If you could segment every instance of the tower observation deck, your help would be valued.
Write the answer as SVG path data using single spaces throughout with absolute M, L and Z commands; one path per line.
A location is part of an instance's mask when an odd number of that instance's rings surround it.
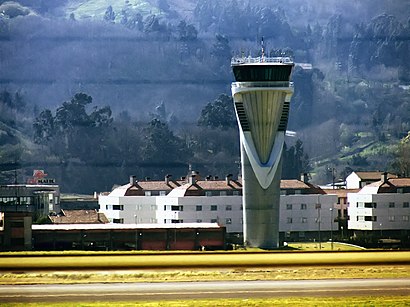
M 293 84 L 290 80 L 291 73 L 294 66 L 292 59 L 288 57 L 275 57 L 271 58 L 262 56 L 254 58 L 249 57 L 233 58 L 231 64 L 236 82 L 233 82 L 231 88 L 240 134 L 243 189 L 243 228 L 245 245 L 252 247 L 267 248 L 267 249 L 279 247 L 279 217 L 280 185 L 282 161 L 282 152 L 288 119 L 290 100 L 293 93 Z

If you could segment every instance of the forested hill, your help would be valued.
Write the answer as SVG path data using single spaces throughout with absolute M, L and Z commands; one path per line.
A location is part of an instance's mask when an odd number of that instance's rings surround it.
M 0 101 L 3 112 L 0 139 L 1 163 L 8 165 L 14 161 L 27 166 L 20 173 L 28 173 L 29 167 L 47 167 L 46 161 L 73 162 L 91 167 L 89 151 L 70 150 L 69 128 L 60 126 L 60 136 L 65 135 L 65 150 L 58 154 L 57 134 L 41 143 L 32 128 L 37 119 L 53 124 L 64 103 L 76 103 L 79 92 L 92 98 L 92 103 L 83 104 L 86 121 L 90 140 L 97 141 L 92 145 L 101 148 L 98 165 L 111 164 L 116 178 L 126 178 L 132 170 L 126 168 L 133 154 L 112 150 L 92 133 L 97 133 L 93 120 L 105 110 L 110 120 L 106 124 L 119 131 L 124 128 L 130 139 L 140 140 L 142 148 L 147 145 L 148 139 L 141 138 L 146 128 L 171 133 L 182 154 L 175 156 L 176 173 L 182 174 L 190 163 L 206 172 L 238 172 L 235 161 L 240 160 L 236 144 L 228 148 L 226 138 L 233 137 L 232 144 L 238 143 L 235 127 L 224 125 L 218 127 L 199 125 L 201 114 L 210 104 L 217 108 L 221 93 L 230 95 L 230 57 L 235 54 L 258 55 L 262 36 L 268 54 L 273 56 L 285 53 L 294 57 L 295 62 L 312 64 L 313 70 L 296 66 L 293 76 L 295 90 L 290 113 L 289 129 L 297 132 L 297 138 L 287 140 L 288 148 L 298 145 L 295 140 L 301 139 L 305 153 L 310 157 L 309 163 L 303 163 L 318 182 L 327 181 L 326 169 L 337 168 L 341 177 L 351 169 L 376 169 L 403 172 L 402 164 L 397 162 L 400 140 L 410 131 L 410 60 L 410 2 L 389 0 L 336 1 L 280 0 L 232 1 L 204 0 L 135 0 L 119 1 L 97 0 L 60 0 L 50 1 L 34 0 L 0 1 Z M 164 165 L 157 169 L 146 169 L 138 163 L 137 176 L 161 176 L 168 168 Z M 134 155 L 146 165 L 150 163 L 141 148 Z M 127 150 L 137 150 L 123 139 Z M 115 182 L 107 178 L 104 188 Z M 211 129 L 222 129 L 226 135 L 216 132 Z M 206 141 L 198 136 L 210 136 L 211 140 Z M 68 173 L 64 180 L 71 177 L 75 173 Z M 39 150 L 43 162 L 38 162 Z M 92 188 L 103 188 L 93 183 Z M 92 182 L 96 180 L 91 177 L 86 180 Z M 81 174 L 91 171 L 82 169 Z

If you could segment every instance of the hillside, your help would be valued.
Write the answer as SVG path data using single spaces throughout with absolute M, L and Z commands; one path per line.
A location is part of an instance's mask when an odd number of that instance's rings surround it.
M 410 129 L 409 83 L 410 25 L 407 20 L 410 10 L 410 4 L 405 1 L 327 1 L 315 6 L 308 0 L 262 0 L 254 1 L 180 0 L 122 1 L 94 0 L 85 1 L 71 0 L 42 1 L 38 0 L 0 1 L 0 86 L 0 91 L 20 94 L 26 105 L 23 121 L 16 121 L 14 127 L 4 119 L 4 124 L 20 132 L 23 146 L 35 148 L 30 123 L 46 108 L 53 113 L 77 93 L 85 93 L 93 98 L 94 108 L 110 107 L 114 122 L 126 121 L 134 133 L 143 133 L 134 127 L 143 127 L 161 110 L 161 117 L 175 135 L 183 139 L 193 155 L 177 162 L 185 166 L 176 171 L 182 174 L 190 163 L 202 168 L 204 173 L 224 172 L 237 173 L 235 161 L 239 159 L 235 134 L 226 130 L 226 135 L 197 127 L 198 120 L 204 107 L 222 94 L 230 95 L 231 72 L 229 62 L 232 55 L 241 53 L 255 55 L 260 52 L 260 39 L 264 37 L 266 52 L 272 56 L 284 53 L 294 56 L 295 62 L 313 64 L 310 71 L 297 66 L 292 76 L 295 86 L 288 129 L 296 132 L 296 138 L 286 140 L 289 146 L 294 145 L 299 138 L 310 159 L 314 180 L 321 183 L 327 180 L 327 169 L 336 167 L 341 177 L 351 169 L 375 169 L 396 171 L 394 164 L 397 154 L 397 145 Z M 110 165 L 121 164 L 121 152 L 111 148 L 109 153 L 102 153 L 100 158 Z M 135 170 L 136 175 L 161 176 L 166 167 L 154 170 L 138 166 Z M 69 153 L 70 159 L 84 165 L 91 162 L 76 149 Z M 116 178 L 126 178 L 132 170 L 121 169 Z M 50 162 L 65 159 L 48 153 Z M 5 137 L 4 146 L 15 139 Z M 203 138 L 207 135 L 213 137 L 212 142 Z M 37 161 L 35 150 L 30 158 Z M 1 163 L 8 163 L 9 158 L 3 158 Z M 28 157 L 20 156 L 21 163 Z M 107 178 L 104 188 L 111 183 Z

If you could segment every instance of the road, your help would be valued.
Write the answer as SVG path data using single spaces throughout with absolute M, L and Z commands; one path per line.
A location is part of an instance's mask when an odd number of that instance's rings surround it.
M 243 298 L 290 297 L 312 296 L 319 297 L 332 297 L 355 296 L 410 295 L 410 279 L 337 279 L 335 280 L 299 280 L 277 281 L 235 281 L 201 282 L 177 282 L 155 283 L 118 283 L 94 284 L 22 285 L 0 285 L 0 303 L 23 302 L 48 302 L 103 301 L 134 301 L 145 300 L 152 301 L 172 299 Z

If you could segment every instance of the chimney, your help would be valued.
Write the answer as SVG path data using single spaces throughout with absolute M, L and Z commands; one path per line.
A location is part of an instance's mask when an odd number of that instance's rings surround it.
M 133 175 L 131 176 L 130 177 L 130 182 L 129 180 L 130 185 L 135 186 L 137 181 L 136 177 L 137 176 Z
M 226 174 L 225 180 L 227 185 L 231 184 L 230 183 L 231 177 L 232 179 L 232 174 L 228 174 L 227 176 Z
M 188 180 L 189 180 L 189 184 L 195 184 L 196 182 L 196 175 L 194 174 L 190 174 Z
M 384 184 L 385 183 L 388 181 L 388 174 L 387 172 L 383 172 L 381 175 L 381 180 Z
M 305 183 L 308 183 L 309 182 L 308 175 L 307 173 L 302 173 L 301 176 L 301 181 Z
M 171 176 L 172 178 L 172 175 L 168 174 L 165 176 L 165 182 L 168 186 L 170 179 Z
M 206 176 L 205 180 L 208 181 L 212 180 L 212 176 L 211 175 L 207 175 L 209 176 Z

